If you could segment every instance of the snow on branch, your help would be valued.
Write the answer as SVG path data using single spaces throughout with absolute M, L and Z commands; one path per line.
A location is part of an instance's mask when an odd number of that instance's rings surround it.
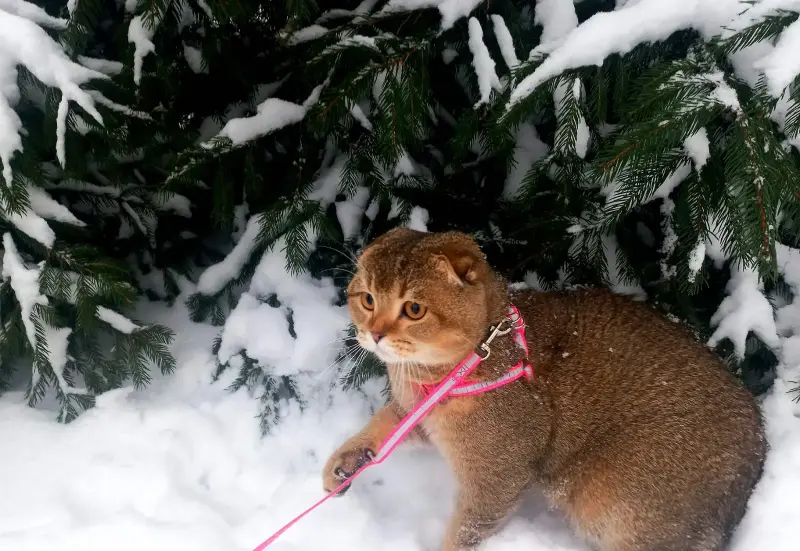
M 791 287 L 794 296 L 792 302 L 778 309 L 776 313 L 776 326 L 782 336 L 800 336 L 800 250 L 785 245 L 777 242 L 775 247 L 777 268 L 783 276 L 784 281 Z
M 677 31 L 684 29 L 695 29 L 708 38 L 718 35 L 724 26 L 733 19 L 743 9 L 740 0 L 716 0 L 712 2 L 699 2 L 695 0 L 642 0 L 636 3 L 631 2 L 612 12 L 599 12 L 575 28 L 560 41 L 536 70 L 520 82 L 512 93 L 507 108 L 511 107 L 532 93 L 538 86 L 567 70 L 592 65 L 600 66 L 609 55 L 616 54 L 626 54 L 642 43 L 664 40 Z M 539 14 L 540 2 L 537 6 L 537 18 Z
M 39 281 L 41 266 L 34 268 L 28 268 L 19 254 L 14 241 L 10 233 L 4 233 L 3 238 L 4 252 L 2 270 L 2 276 L 4 280 L 10 280 L 10 284 L 20 306 L 22 319 L 28 340 L 33 350 L 37 349 L 37 332 L 32 318 L 34 307 L 38 305 L 49 305 L 48 298 L 39 293 Z
M 257 245 L 263 215 L 259 214 L 251 217 L 248 221 L 245 231 L 231 252 L 220 262 L 209 267 L 200 276 L 197 286 L 197 292 L 207 295 L 214 295 L 220 291 L 232 280 L 238 276 Z
M 696 172 L 700 172 L 707 162 L 710 157 L 710 144 L 706 128 L 702 127 L 692 135 L 685 139 L 683 146 L 685 152 L 693 161 Z
M 0 10 L 21 17 L 38 24 L 57 30 L 62 30 L 66 28 L 68 23 L 67 20 L 50 16 L 45 10 L 38 6 L 24 0 L 0 0 Z M 70 0 L 73 4 L 76 0 Z
M 800 11 L 800 0 L 761 0 L 757 2 L 748 3 L 743 6 L 737 11 L 735 19 L 726 25 L 720 34 L 722 39 L 727 39 L 753 25 L 760 23 L 770 16 L 777 15 L 782 11 Z
M 286 126 L 300 122 L 306 114 L 306 110 L 303 106 L 277 98 L 269 98 L 257 106 L 257 114 L 251 117 L 236 118 L 229 120 L 219 132 L 218 137 L 228 138 L 236 145 L 240 145 L 257 138 L 271 133 Z
M 214 138 L 201 145 L 206 148 L 213 148 L 219 138 L 228 138 L 236 146 L 240 146 L 248 142 L 276 131 L 284 127 L 300 122 L 305 116 L 307 112 L 318 100 L 322 89 L 328 81 L 314 88 L 308 98 L 300 105 L 277 98 L 268 98 L 256 107 L 257 114 L 250 117 L 241 117 L 230 119 Z
M 540 45 L 531 52 L 530 57 L 534 57 L 557 46 L 579 23 L 575 10 L 573 0 L 538 0 L 535 7 L 534 22 L 542 27 L 542 32 L 540 40 Z
M 747 336 L 751 331 L 770 348 L 777 350 L 780 344 L 772 306 L 763 293 L 763 284 L 758 275 L 753 269 L 737 265 L 731 265 L 731 277 L 727 286 L 728 296 L 724 299 L 711 319 L 711 327 L 717 327 L 707 343 L 712 348 L 724 339 L 728 339 L 733 343 L 735 355 L 740 359 L 744 359 Z
M 20 132 L 22 128 L 22 123 L 13 107 L 19 99 L 19 90 L 17 86 L 17 70 L 13 61 L 4 57 L 0 50 L 0 163 L 2 163 L 4 180 L 7 186 L 11 185 L 13 176 L 10 161 L 15 152 L 22 150 L 22 142 Z
M 44 219 L 46 218 L 80 227 L 86 227 L 85 223 L 76 217 L 63 205 L 57 202 L 39 187 L 26 184 L 30 208 L 26 208 L 23 212 L 5 211 L 0 207 L 0 212 L 19 229 L 49 248 L 53 245 L 55 237 Z
M 64 166 L 64 149 L 63 144 L 66 128 L 68 101 L 75 101 L 99 123 L 103 122 L 92 96 L 80 86 L 93 79 L 105 79 L 109 77 L 102 73 L 76 63 L 69 59 L 61 46 L 52 39 L 36 22 L 2 9 L 5 4 L 12 5 L 8 0 L 0 0 L 0 161 L 3 165 L 3 174 L 6 184 L 10 186 L 13 178 L 10 161 L 14 153 L 22 149 L 20 134 L 22 127 L 21 121 L 13 109 L 20 97 L 20 91 L 17 85 L 17 66 L 22 65 L 44 84 L 62 90 L 62 102 L 59 107 L 57 133 L 58 137 L 57 150 L 59 161 Z
M 151 26 L 146 25 L 143 15 L 136 15 L 131 21 L 128 28 L 128 42 L 134 44 L 134 83 L 138 86 L 141 81 L 141 77 L 144 58 L 149 54 L 155 52 L 155 46 L 152 41 L 156 30 L 160 23 L 160 19 L 154 19 Z
M 54 220 L 80 227 L 86 227 L 85 223 L 73 215 L 67 207 L 56 201 L 42 189 L 34 185 L 26 184 L 26 187 L 32 211 L 43 218 Z
M 474 107 L 476 108 L 482 104 L 489 102 L 490 96 L 492 89 L 499 91 L 503 89 L 495 70 L 495 63 L 490 54 L 483 40 L 483 31 L 479 22 L 475 17 L 471 17 L 468 24 L 469 34 L 469 48 L 473 55 L 473 63 L 478 83 L 480 98 Z
M 504 61 L 509 70 L 513 70 L 519 65 L 520 61 L 516 53 L 511 34 L 502 16 L 492 13 L 491 18 L 493 25 L 493 29 Z
M 69 338 L 72 333 L 71 329 L 66 327 L 56 328 L 44 322 L 44 332 L 46 339 L 48 354 L 48 360 L 58 383 L 59 388 L 64 395 L 88 395 L 87 389 L 71 386 L 64 377 L 64 373 L 69 357 L 68 352 Z
M 504 186 L 503 197 L 509 200 L 514 199 L 518 194 L 527 174 L 534 164 L 550 153 L 549 146 L 541 140 L 535 127 L 529 120 L 520 125 L 517 131 L 514 153 L 514 162 L 508 173 Z
M 755 63 L 755 67 L 762 70 L 766 78 L 770 94 L 777 98 L 781 96 L 785 90 L 800 73 L 800 57 L 798 53 L 800 49 L 800 20 L 793 23 L 783 31 L 774 49 Z
M 115 311 L 102 306 L 96 306 L 96 317 L 101 320 L 109 324 L 113 328 L 122 333 L 130 334 L 142 328 L 131 321 L 131 320 Z
M 382 9 L 375 13 L 375 16 L 387 15 L 400 12 L 417 10 L 429 8 L 437 8 L 442 16 L 441 27 L 443 31 L 452 28 L 455 23 L 461 18 L 469 16 L 475 8 L 483 2 L 483 0 L 390 0 Z
M 110 76 L 114 76 L 119 74 L 123 71 L 124 66 L 121 62 L 102 59 L 85 56 L 78 56 L 78 60 L 80 64 L 91 69 Z

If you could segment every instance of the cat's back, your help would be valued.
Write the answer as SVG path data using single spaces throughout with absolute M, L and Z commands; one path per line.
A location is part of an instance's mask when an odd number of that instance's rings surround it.
M 760 475 L 767 446 L 756 401 L 717 356 L 684 327 L 669 320 L 651 306 L 604 290 L 580 290 L 554 293 L 525 292 L 512 297 L 525 317 L 540 391 L 546 395 L 553 412 L 552 441 L 542 468 L 543 481 L 550 481 L 551 497 L 565 507 L 588 538 L 609 528 L 607 518 L 594 517 L 586 511 L 596 511 L 600 501 L 612 499 L 632 506 L 629 522 L 651 524 L 653 520 L 639 516 L 638 510 L 656 509 L 667 518 L 678 519 L 691 512 L 686 530 L 705 535 L 710 543 L 686 549 L 718 549 L 742 515 L 751 489 Z M 649 528 L 654 541 L 669 541 L 669 533 Z
M 681 323 L 669 319 L 653 307 L 643 302 L 602 289 L 578 289 L 553 293 L 525 291 L 514 298 L 526 318 L 527 331 L 551 378 L 562 380 L 565 385 L 591 385 L 593 395 L 604 395 L 619 405 L 648 399 L 663 405 L 674 402 L 669 396 L 681 395 L 681 402 L 693 397 L 723 401 L 731 399 L 750 408 L 752 401 L 747 390 L 726 368 L 722 360 Z
M 559 443 L 554 460 L 560 455 L 567 456 L 586 446 L 601 446 L 605 440 L 629 439 L 629 443 L 639 442 L 644 457 L 648 456 L 648 447 L 669 446 L 669 454 L 710 460 L 721 455 L 735 454 L 741 457 L 764 456 L 765 442 L 760 413 L 753 396 L 714 353 L 683 326 L 666 318 L 652 306 L 605 290 L 579 290 L 554 293 L 526 293 L 514 298 L 526 318 L 526 328 L 540 388 L 552 405 L 557 422 Z

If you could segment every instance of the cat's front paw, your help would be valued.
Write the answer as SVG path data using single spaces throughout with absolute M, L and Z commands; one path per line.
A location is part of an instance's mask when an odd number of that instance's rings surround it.
M 351 477 L 362 467 L 374 459 L 375 455 L 371 448 L 361 447 L 348 447 L 339 450 L 329 459 L 324 469 L 323 476 L 323 488 L 325 492 L 329 493 L 333 491 L 337 488 L 345 481 Z M 349 483 L 341 489 L 336 495 L 342 497 L 350 487 Z

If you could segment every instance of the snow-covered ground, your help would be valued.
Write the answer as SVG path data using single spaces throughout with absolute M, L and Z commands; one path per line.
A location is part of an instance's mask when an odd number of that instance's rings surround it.
M 178 333 L 174 349 L 180 365 L 173 377 L 159 378 L 143 392 L 113 391 L 99 398 L 97 407 L 67 426 L 56 424 L 50 411 L 25 407 L 20 393 L 9 393 L 0 399 L 0 549 L 7 551 L 183 551 L 251 550 L 285 522 L 322 496 L 320 470 L 329 453 L 349 434 L 360 427 L 379 400 L 380 384 L 365 393 L 335 393 L 331 399 L 315 398 L 305 412 L 293 411 L 271 436 L 261 439 L 256 418 L 257 401 L 242 393 L 225 392 L 226 381 L 209 385 L 213 364 L 208 346 L 218 329 L 190 322 L 181 301 L 175 308 L 146 305 L 150 319 L 171 325 Z M 289 531 L 269 549 L 338 551 L 359 548 L 405 551 L 437 551 L 456 487 L 444 464 L 430 449 L 403 447 L 385 463 L 367 471 L 344 498 L 329 501 Z M 797 548 L 795 525 L 800 515 L 800 409 L 785 392 L 795 375 L 785 374 L 765 403 L 773 447 L 766 472 L 733 548 L 739 551 L 787 551 Z M 533 493 L 523 509 L 485 548 L 489 551 L 576 551 L 588 548 L 572 535 L 562 518 Z

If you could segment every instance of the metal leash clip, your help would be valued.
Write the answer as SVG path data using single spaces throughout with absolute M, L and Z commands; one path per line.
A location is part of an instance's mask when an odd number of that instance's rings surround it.
M 491 333 L 475 352 L 480 356 L 482 360 L 486 360 L 490 356 L 491 352 L 489 345 L 496 337 L 508 334 L 514 327 L 509 327 L 505 329 L 502 329 L 503 325 L 511 320 L 506 316 L 498 325 L 493 327 Z M 485 355 L 482 355 L 479 350 L 485 351 Z

